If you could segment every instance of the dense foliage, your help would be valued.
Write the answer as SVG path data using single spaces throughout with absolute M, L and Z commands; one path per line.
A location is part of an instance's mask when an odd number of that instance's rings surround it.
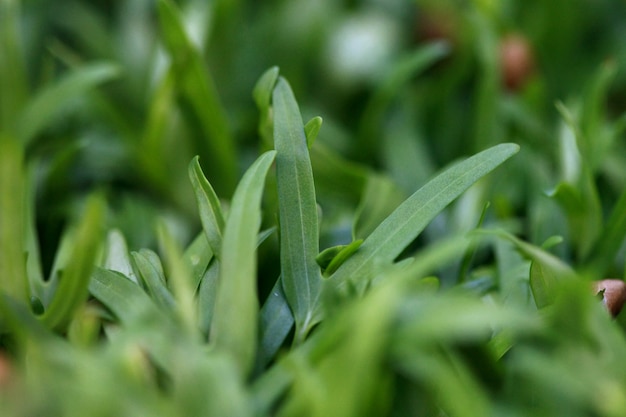
M 5 416 L 275 416 L 620 416 L 626 414 L 626 324 L 618 313 L 625 299 L 626 167 L 626 81 L 625 4 L 613 0 L 253 1 L 222 0 L 44 1 L 0 0 L 0 415 Z

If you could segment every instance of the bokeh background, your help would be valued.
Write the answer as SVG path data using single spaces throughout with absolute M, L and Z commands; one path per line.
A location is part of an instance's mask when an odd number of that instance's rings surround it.
M 546 195 L 564 182 L 579 191 L 579 205 L 592 207 L 596 217 L 607 214 L 626 183 L 626 151 L 622 133 L 626 95 L 626 3 L 612 0 L 470 0 L 252 1 L 176 1 L 185 23 L 185 33 L 176 33 L 160 20 L 154 0 L 115 1 L 4 1 L 2 21 L 5 41 L 15 36 L 16 43 L 5 42 L 2 56 L 3 124 L 7 130 L 19 118 L 22 128 L 32 123 L 22 114 L 35 97 L 81 71 L 100 74 L 102 82 L 84 94 L 62 94 L 53 99 L 53 115 L 24 142 L 34 185 L 38 229 L 44 265 L 50 268 L 61 231 L 79 209 L 85 195 L 97 189 L 107 193 L 110 226 L 122 229 L 131 249 L 155 246 L 154 219 L 165 216 L 183 243 L 190 240 L 200 228 L 186 167 L 195 154 L 221 198 L 228 200 L 243 170 L 268 143 L 259 132 L 259 115 L 251 94 L 256 81 L 265 70 L 276 65 L 295 91 L 305 122 L 316 115 L 325 121 L 312 153 L 320 206 L 323 213 L 322 247 L 338 244 L 367 233 L 375 223 L 443 166 L 500 142 L 520 143 L 522 152 L 485 185 L 476 187 L 429 227 L 425 241 L 475 226 L 486 201 L 491 201 L 491 215 L 528 240 L 538 243 L 555 234 L 566 236 L 559 255 L 574 262 L 585 255 L 585 240 L 593 240 L 593 224 L 575 228 L 557 199 Z M 355 213 L 369 201 L 382 201 L 378 214 L 355 220 Z M 591 192 L 581 191 L 588 182 L 593 184 Z

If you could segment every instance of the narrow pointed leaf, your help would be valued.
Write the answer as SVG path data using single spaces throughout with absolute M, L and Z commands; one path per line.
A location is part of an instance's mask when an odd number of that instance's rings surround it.
M 132 252 L 131 255 L 137 269 L 138 273 L 142 280 L 145 286 L 152 296 L 152 297 L 159 306 L 171 309 L 175 304 L 174 298 L 165 284 L 165 282 L 162 269 L 152 263 L 144 250 L 140 252 Z
M 391 263 L 419 234 L 427 225 L 433 219 L 449 204 L 478 180 L 493 170 L 518 151 L 519 147 L 514 144 L 501 144 L 479 153 L 449 168 L 422 187 L 404 202 L 367 237 L 358 251 L 341 266 L 331 278 L 336 284 L 340 284 L 351 277 L 358 280 L 365 280 L 377 265 Z
M 323 122 L 323 118 L 316 116 L 306 123 L 304 127 L 307 145 L 310 150 L 320 130 Z
M 189 165 L 189 175 L 194 191 L 200 214 L 200 217 L 207 240 L 213 253 L 219 256 L 224 226 L 224 218 L 219 200 L 213 188 L 204 175 L 200 166 L 198 157 L 196 156 Z
M 276 160 L 277 181 L 279 200 L 279 212 L 281 244 L 281 268 L 284 291 L 294 315 L 296 323 L 296 338 L 303 338 L 312 322 L 320 290 L 321 274 L 315 259 L 319 252 L 319 238 L 317 210 L 312 170 L 306 139 L 298 106 L 292 91 L 286 80 L 280 77 L 273 94 L 274 116 L 274 140 L 277 153 Z
M 265 178 L 275 157 L 275 150 L 265 153 L 249 168 L 239 184 L 234 194 L 225 228 L 220 263 L 219 280 L 211 329 L 211 341 L 215 347 L 233 357 L 242 375 L 248 374 L 251 370 L 256 355 L 258 323 L 258 301 L 256 293 L 256 258 L 257 238 L 261 221 L 261 211 L 260 206 Z

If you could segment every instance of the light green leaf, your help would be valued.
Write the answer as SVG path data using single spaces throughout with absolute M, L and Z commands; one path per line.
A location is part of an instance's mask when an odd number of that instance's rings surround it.
M 247 375 L 252 369 L 256 353 L 258 325 L 258 301 L 256 293 L 256 254 L 257 238 L 261 221 L 261 213 L 260 206 L 265 178 L 277 152 L 271 151 L 263 154 L 257 160 L 245 173 L 234 194 L 224 232 L 219 274 L 219 280 L 210 335 L 210 339 L 216 348 L 234 357 L 241 375 Z
M 109 231 L 107 237 L 105 252 L 104 261 L 102 266 L 107 269 L 119 272 L 126 276 L 134 282 L 137 283 L 138 281 L 132 266 L 126 241 L 121 231 L 116 229 Z
M 315 141 L 321 128 L 323 121 L 322 117 L 316 116 L 307 122 L 304 127 L 305 134 L 306 138 L 307 146 L 310 150 Z
M 219 257 L 224 226 L 224 218 L 220 202 L 213 188 L 204 175 L 199 164 L 199 158 L 196 156 L 190 164 L 188 169 L 189 175 L 195 194 L 200 214 L 200 217 L 206 237 L 212 252 Z
M 178 244 L 170 233 L 165 223 L 160 221 L 157 228 L 159 242 L 165 261 L 168 286 L 173 293 L 179 316 L 189 336 L 197 334 L 197 318 L 196 305 L 194 297 L 196 289 L 195 283 L 188 266 L 183 259 L 182 251 Z
M 287 81 L 281 77 L 278 81 L 273 93 L 274 117 L 274 143 L 276 151 L 276 169 L 279 203 L 279 219 L 281 243 L 281 273 L 284 291 L 295 318 L 296 326 L 296 340 L 303 340 L 313 323 L 321 282 L 320 270 L 315 260 L 319 252 L 318 215 L 312 169 L 304 131 L 298 105 Z
M 257 82 L 253 90 L 253 97 L 258 108 L 262 113 L 268 110 L 272 95 L 273 90 L 279 76 L 279 68 L 275 66 L 270 68 L 265 72 L 261 76 Z
M 479 179 L 486 175 L 518 151 L 519 147 L 514 144 L 501 144 L 477 154 L 449 168 L 422 187 L 404 202 L 367 237 L 360 249 L 339 268 L 330 278 L 337 286 L 351 278 L 365 282 L 379 265 L 383 265 L 391 263 L 409 243 L 413 241 L 432 219 L 440 213 L 445 207 Z
M 156 303 L 161 307 L 168 309 L 172 309 L 175 304 L 174 298 L 165 284 L 165 280 L 162 267 L 158 258 L 154 252 L 145 249 L 139 252 L 132 252 L 131 255 L 139 275 L 142 281 Z M 154 264 L 155 260 L 159 264 Z
M 335 272 L 339 266 L 345 262 L 352 254 L 356 252 L 363 242 L 363 239 L 354 241 L 347 245 L 341 245 L 329 248 L 321 252 L 316 259 L 321 268 L 324 275 L 328 276 Z
M 0 292 L 11 297 L 27 305 L 29 296 L 26 269 L 26 258 L 25 249 L 27 226 L 25 207 L 27 197 L 25 192 L 26 184 L 24 166 L 24 155 L 21 146 L 14 139 L 4 136 L 0 136 Z
M 264 145 L 268 147 L 272 147 L 273 125 L 272 121 L 271 104 L 272 93 L 279 76 L 279 67 L 272 67 L 265 72 L 259 79 L 256 84 L 253 91 L 253 97 L 258 109 L 260 113 L 259 125 L 258 130 Z
M 214 256 L 207 239 L 204 233 L 200 233 L 186 249 L 183 257 L 189 271 L 191 271 L 193 281 L 192 286 L 193 288 L 197 289 L 208 266 Z

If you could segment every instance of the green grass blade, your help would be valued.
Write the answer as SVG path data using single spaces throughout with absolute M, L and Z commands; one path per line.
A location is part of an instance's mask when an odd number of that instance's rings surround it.
M 318 302 L 321 280 L 320 269 L 315 260 L 319 252 L 318 216 L 312 170 L 304 129 L 297 103 L 289 85 L 283 78 L 279 78 L 273 93 L 274 117 L 274 138 L 276 153 L 276 170 L 279 201 L 281 248 L 281 268 L 284 291 L 294 314 L 296 325 L 296 340 L 303 340 L 314 320 L 315 309 Z
M 211 342 L 220 350 L 234 357 L 240 372 L 244 375 L 250 372 L 256 355 L 258 323 L 258 301 L 256 293 L 256 258 L 257 238 L 261 221 L 260 205 L 266 176 L 276 154 L 274 151 L 263 153 L 247 171 L 235 191 L 226 223 L 222 245 L 219 280 L 213 318 L 211 325 Z
M 444 208 L 478 180 L 493 170 L 518 151 L 519 147 L 514 144 L 501 144 L 479 153 L 449 168 L 422 187 L 404 202 L 367 237 L 358 251 L 349 258 L 330 278 L 338 285 L 352 277 L 359 280 L 366 280 L 376 266 L 392 262 L 410 242 L 414 240 L 433 218 L 439 214 Z
M 70 321 L 74 313 L 87 298 L 89 281 L 97 258 L 102 236 L 102 227 L 104 219 L 104 202 L 100 196 L 94 195 L 88 200 L 84 215 L 76 231 L 71 257 L 63 272 L 63 277 L 59 282 L 49 306 L 41 317 L 42 321 L 49 327 L 59 330 L 63 329 Z
M 118 319 L 123 324 L 129 324 L 135 321 L 139 317 L 143 316 L 158 317 L 163 317 L 162 312 L 141 287 L 118 272 L 106 270 L 98 267 L 93 271 L 89 285 L 89 291 L 94 297 L 105 305 Z
M 114 229 L 108 233 L 106 243 L 104 261 L 102 265 L 105 269 L 107 269 L 119 272 L 126 276 L 132 281 L 137 283 L 138 281 L 132 266 L 131 259 L 126 241 L 121 231 Z
M 159 17 L 164 43 L 172 59 L 178 85 L 185 99 L 189 104 L 197 119 L 206 138 L 198 144 L 200 152 L 208 174 L 217 190 L 224 195 L 230 195 L 235 188 L 237 170 L 235 146 L 226 112 L 222 105 L 216 88 L 210 74 L 205 68 L 202 57 L 199 52 L 193 45 L 186 34 L 180 14 L 174 3 L 168 0 L 159 0 L 158 5 Z
M 204 231 L 210 247 L 212 251 L 216 256 L 220 256 L 220 251 L 224 226 L 225 222 L 220 202 L 213 188 L 204 175 L 200 166 L 198 157 L 196 156 L 189 165 L 189 177 L 193 187 Z
M 27 228 L 26 209 L 26 198 L 25 191 L 26 183 L 24 169 L 24 155 L 21 146 L 11 138 L 0 136 L 0 292 L 26 304 L 28 300 L 28 282 L 26 272 L 26 261 L 25 248 Z
M 282 279 L 279 277 L 262 307 L 260 313 L 260 331 L 258 352 L 257 359 L 257 370 L 261 370 L 276 354 L 291 330 L 294 324 L 294 319 L 283 289 Z
M 112 79 L 120 73 L 118 67 L 108 63 L 94 63 L 74 70 L 62 79 L 39 92 L 26 106 L 19 119 L 18 130 L 19 137 L 22 142 L 27 144 L 53 120 L 66 105 L 89 90 L 102 83 Z
M 175 304 L 174 298 L 165 284 L 165 280 L 163 275 L 163 271 L 160 267 L 160 262 L 156 266 L 150 259 L 158 258 L 156 255 L 151 257 L 148 250 L 143 250 L 139 252 L 132 252 L 131 255 L 139 275 L 141 278 L 145 286 L 152 296 L 152 297 L 159 306 L 170 310 Z
M 316 116 L 310 120 L 304 125 L 304 129 L 306 138 L 307 146 L 310 150 L 315 141 L 321 128 L 323 121 L 322 117 Z
M 176 310 L 182 323 L 188 335 L 192 336 L 197 334 L 197 318 L 196 305 L 194 297 L 196 288 L 191 272 L 184 261 L 181 249 L 169 231 L 164 221 L 159 221 L 157 229 L 160 247 L 164 256 L 166 269 L 167 283 L 169 288 L 172 292 L 177 306 Z
M 201 332 L 205 335 L 209 335 L 214 313 L 215 303 L 219 279 L 219 263 L 215 258 L 210 264 L 203 276 L 198 289 L 198 319 Z
M 191 271 L 193 282 L 192 287 L 197 289 L 210 263 L 214 256 L 214 254 L 210 248 L 206 237 L 204 233 L 200 233 L 186 249 L 183 257 L 188 269 Z
M 264 145 L 271 147 L 273 142 L 272 140 L 273 126 L 271 112 L 271 100 L 273 90 L 279 75 L 279 67 L 272 67 L 263 73 L 255 85 L 253 92 L 253 97 L 260 114 L 258 131 Z
M 28 93 L 27 73 L 25 66 L 19 30 L 21 15 L 19 1 L 1 1 L 0 6 L 0 58 L 0 105 L 0 131 L 5 134 L 15 134 L 15 123 L 23 109 Z

